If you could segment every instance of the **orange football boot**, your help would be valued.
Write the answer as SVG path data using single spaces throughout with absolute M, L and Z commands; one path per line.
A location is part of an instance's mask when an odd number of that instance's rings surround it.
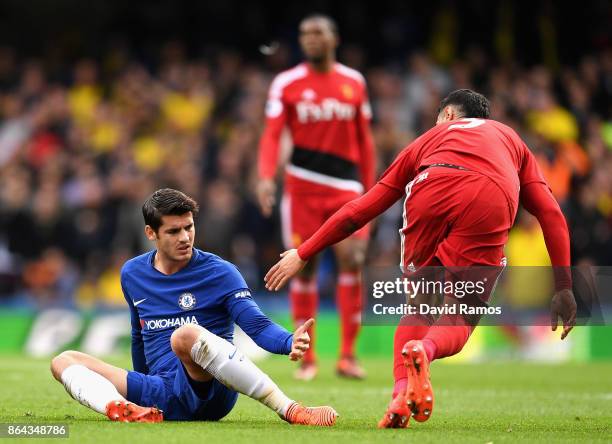
M 317 376 L 318 372 L 318 367 L 316 363 L 312 362 L 302 362 L 294 374 L 294 378 L 298 380 L 305 381 L 311 381 Z
M 366 375 L 365 370 L 359 366 L 354 357 L 346 356 L 342 356 L 339 360 L 336 367 L 336 372 L 338 376 L 343 377 L 350 379 L 364 379 Z
M 336 419 L 339 416 L 333 408 L 328 406 L 312 407 L 305 407 L 294 401 L 289 407 L 285 416 L 284 420 L 292 424 L 323 426 L 334 426 Z
M 143 407 L 124 400 L 110 401 L 106 407 L 106 415 L 111 421 L 128 422 L 157 423 L 163 421 L 163 412 L 155 407 Z
M 406 399 L 408 408 L 412 411 L 412 415 L 416 421 L 423 422 L 429 419 L 432 413 L 434 398 L 430 378 L 429 361 L 421 340 L 410 340 L 404 346 L 402 352 L 404 359 L 404 364 L 407 369 L 407 376 Z
M 402 391 L 396 395 L 391 402 L 383 417 L 378 424 L 378 428 L 407 428 L 409 423 L 411 412 L 407 405 L 406 392 Z

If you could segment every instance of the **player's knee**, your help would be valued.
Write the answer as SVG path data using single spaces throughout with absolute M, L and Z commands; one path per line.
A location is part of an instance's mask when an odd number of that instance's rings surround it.
M 183 325 L 173 332 L 170 339 L 172 351 L 179 357 L 190 357 L 191 349 L 198 338 L 203 328 L 195 325 Z
M 78 352 L 71 350 L 67 350 L 52 358 L 50 368 L 52 374 L 56 380 L 61 381 L 61 375 L 66 368 L 71 365 L 78 363 Z
M 206 329 L 200 326 L 193 326 L 196 328 L 192 332 L 194 335 L 193 340 L 189 339 L 188 347 L 185 351 L 185 358 L 194 362 L 206 370 L 208 366 L 217 355 L 221 352 L 232 354 L 237 348 L 229 342 Z M 180 358 L 184 361 L 186 359 Z

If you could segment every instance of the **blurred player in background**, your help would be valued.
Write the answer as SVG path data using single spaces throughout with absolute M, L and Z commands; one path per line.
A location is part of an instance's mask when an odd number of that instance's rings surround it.
M 293 146 L 292 155 L 285 171 L 285 187 L 280 210 L 285 248 L 296 248 L 314 233 L 321 224 L 343 205 L 361 195 L 373 185 L 375 172 L 374 147 L 370 129 L 371 112 L 364 78 L 360 73 L 337 62 L 335 52 L 339 42 L 336 23 L 329 16 L 311 15 L 302 20 L 300 27 L 300 45 L 307 61 L 276 76 L 270 87 L 266 111 L 266 126 L 260 141 L 258 199 L 263 215 L 270 216 L 275 203 L 276 189 L 275 179 L 282 131 L 286 127 L 290 130 Z M 369 228 L 365 226 L 333 247 L 338 267 L 336 298 L 341 327 L 341 349 L 336 372 L 341 376 L 352 378 L 363 378 L 365 373 L 355 360 L 355 344 L 361 322 L 361 269 L 365 258 Z M 313 258 L 291 283 L 289 293 L 292 316 L 295 324 L 299 325 L 316 314 L 318 303 L 316 279 L 317 259 Z M 297 379 L 310 380 L 318 374 L 313 344 L 314 334 L 310 329 L 311 345 L 296 375 Z
M 542 174 L 532 153 L 514 130 L 503 124 L 489 119 L 489 102 L 484 96 L 469 90 L 457 90 L 448 95 L 441 103 L 436 125 L 405 148 L 368 193 L 344 206 L 325 223 L 315 234 L 298 248 L 282 253 L 283 259 L 268 272 L 266 279 L 268 289 L 277 290 L 303 267 L 308 259 L 326 247 L 345 238 L 388 208 L 405 194 L 403 227 L 401 231 L 401 270 L 409 275 L 427 266 L 462 267 L 486 266 L 496 269 L 505 265 L 504 249 L 520 203 L 540 222 L 552 265 L 556 267 L 555 278 L 556 291 L 551 303 L 551 325 L 555 331 L 560 316 L 564 326 L 561 338 L 565 338 L 575 323 L 576 305 L 571 287 L 569 234 L 565 219 Z M 411 415 L 418 421 L 425 421 L 432 415 L 433 393 L 429 376 L 429 362 L 459 353 L 467 341 L 477 322 L 467 324 L 461 315 L 443 314 L 437 320 L 421 315 L 412 315 L 409 322 L 400 322 L 394 338 L 394 384 L 393 400 L 379 424 L 380 428 L 405 428 Z M 443 303 L 453 305 L 457 300 L 447 295 Z M 486 305 L 490 293 L 479 302 Z
M 308 348 L 309 339 L 306 331 L 315 320 L 309 319 L 292 334 L 266 317 L 253 300 L 246 283 L 235 266 L 215 255 L 193 248 L 195 234 L 194 219 L 199 207 L 194 200 L 177 190 L 163 188 L 150 196 L 143 206 L 146 236 L 156 244 L 156 249 L 127 261 L 121 272 L 121 283 L 124 295 L 131 312 L 132 330 L 132 356 L 134 371 L 127 371 L 80 352 L 69 350 L 52 359 L 51 370 L 54 376 L 77 401 L 115 421 L 132 422 L 160 422 L 163 418 L 171 420 L 219 420 L 228 414 L 234 406 L 240 392 L 266 405 L 287 422 L 294 424 L 329 426 L 334 425 L 337 414 L 331 407 L 306 408 L 288 398 L 273 381 L 232 344 L 235 322 L 260 346 L 271 353 L 289 355 L 292 360 L 299 360 Z

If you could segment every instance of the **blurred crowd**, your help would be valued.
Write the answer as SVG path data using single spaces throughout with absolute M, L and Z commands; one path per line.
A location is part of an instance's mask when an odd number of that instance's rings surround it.
M 291 66 L 291 50 L 281 45 L 274 54 L 258 62 L 248 61 L 239 53 L 224 49 L 204 58 L 188 56 L 180 43 L 170 42 L 160 49 L 159 60 L 143 62 L 119 49 L 99 59 L 82 59 L 58 68 L 34 59 L 22 61 L 11 48 L 0 48 L 0 303 L 36 306 L 59 305 L 123 305 L 118 273 L 125 259 L 151 248 L 143 233 L 141 203 L 155 189 L 166 186 L 178 188 L 197 199 L 201 206 L 197 224 L 196 245 L 235 262 L 253 289 L 261 289 L 262 276 L 281 250 L 278 217 L 262 218 L 252 195 L 257 178 L 255 168 L 267 89 L 275 73 Z M 612 50 L 584 56 L 578 64 L 552 70 L 542 66 L 497 65 L 475 47 L 447 66 L 438 65 L 424 52 L 414 52 L 399 62 L 388 66 L 368 66 L 358 47 L 343 48 L 339 59 L 365 73 L 374 113 L 373 128 L 378 154 L 378 171 L 382 171 L 403 147 L 434 124 L 439 100 L 455 88 L 474 88 L 490 97 L 493 117 L 515 128 L 534 152 L 571 228 L 573 263 L 612 264 Z M 522 212 L 510 239 L 510 263 L 528 265 L 547 259 L 537 222 Z M 369 263 L 396 264 L 401 213 L 397 205 L 379 219 L 371 242 Z

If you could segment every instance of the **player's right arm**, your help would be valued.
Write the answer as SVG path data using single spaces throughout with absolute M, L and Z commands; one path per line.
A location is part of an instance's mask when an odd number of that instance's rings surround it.
M 286 117 L 287 113 L 286 106 L 283 100 L 283 90 L 279 85 L 278 76 L 272 83 L 269 90 L 265 113 L 266 116 L 265 127 L 259 143 L 258 164 L 258 168 L 259 180 L 256 192 L 259 205 L 262 212 L 266 217 L 270 216 L 275 202 L 276 187 L 275 178 L 280 148 L 280 143 L 281 135 L 286 123 Z
M 283 287 L 286 282 L 303 268 L 309 259 L 327 247 L 344 239 L 386 210 L 400 198 L 402 193 L 381 183 L 376 183 L 367 193 L 343 206 L 335 213 L 305 242 L 297 249 L 288 250 L 281 254 L 282 259 L 269 270 L 264 279 L 267 289 L 276 291 Z
M 519 174 L 521 185 L 520 199 L 523 206 L 527 211 L 536 217 L 542 229 L 546 246 L 553 266 L 555 282 L 555 294 L 551 302 L 551 326 L 553 331 L 557 329 L 558 318 L 562 319 L 564 329 L 560 339 L 565 338 L 575 324 L 577 308 L 572 288 L 569 230 L 564 216 L 556 200 L 547 185 L 532 153 L 525 146 L 525 156 Z
M 124 296 L 130 310 L 131 324 L 131 347 L 133 367 L 134 371 L 139 372 L 147 375 L 149 371 L 146 361 L 144 349 L 144 344 L 142 336 L 142 329 L 138 312 L 126 288 L 124 276 L 124 272 L 122 269 L 121 274 L 121 285 Z
M 406 185 L 414 175 L 415 165 L 414 147 L 412 144 L 399 155 L 388 169 L 384 172 L 379 181 L 370 190 L 360 197 L 346 204 L 335 213 L 307 240 L 297 249 L 288 250 L 281 254 L 282 259 L 269 270 L 264 279 L 267 290 L 276 291 L 283 287 L 286 282 L 303 268 L 309 259 L 327 247 L 344 239 L 386 210 L 402 197 Z

